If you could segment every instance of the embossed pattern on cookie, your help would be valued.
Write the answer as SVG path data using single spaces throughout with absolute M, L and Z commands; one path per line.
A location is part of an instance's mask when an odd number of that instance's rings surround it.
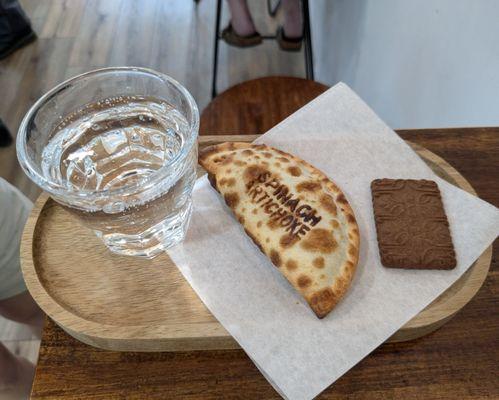
M 438 186 L 434 181 L 427 180 L 395 179 L 376 179 L 371 184 L 375 221 L 381 262 L 386 267 L 412 269 L 453 269 L 456 265 L 456 259 L 448 222 Z

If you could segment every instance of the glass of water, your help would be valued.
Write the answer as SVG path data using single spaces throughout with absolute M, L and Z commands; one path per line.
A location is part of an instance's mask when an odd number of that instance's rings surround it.
M 21 124 L 17 139 L 17 152 L 19 161 L 26 174 L 55 200 L 95 232 L 113 253 L 151 258 L 166 249 L 182 241 L 185 235 L 192 209 L 191 195 L 196 176 L 199 115 L 195 101 L 186 89 L 170 77 L 148 69 L 127 67 L 99 69 L 80 75 L 60 84 L 40 98 L 27 113 Z

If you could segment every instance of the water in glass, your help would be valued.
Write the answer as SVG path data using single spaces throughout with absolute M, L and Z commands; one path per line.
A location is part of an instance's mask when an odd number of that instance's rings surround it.
M 62 117 L 44 148 L 41 157 L 41 170 L 46 179 L 66 186 L 67 191 L 106 192 L 110 190 L 118 194 L 111 197 L 105 196 L 81 207 L 76 204 L 65 207 L 97 233 L 111 250 L 118 253 L 150 257 L 182 240 L 191 212 L 190 194 L 195 180 L 197 159 L 197 145 L 193 145 L 186 156 L 180 157 L 190 128 L 186 118 L 170 104 L 158 98 L 126 95 L 108 98 L 97 102 L 88 104 L 67 116 Z M 147 179 L 161 168 L 170 169 L 163 179 L 149 188 L 146 183 Z M 134 185 L 141 190 L 126 190 Z M 124 189 L 121 197 L 119 189 Z

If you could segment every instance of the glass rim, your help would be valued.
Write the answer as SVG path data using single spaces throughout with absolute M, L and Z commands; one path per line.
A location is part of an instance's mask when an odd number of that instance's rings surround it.
M 30 108 L 21 121 L 16 140 L 16 152 L 20 166 L 30 179 L 43 190 L 55 195 L 61 195 L 69 199 L 88 199 L 114 195 L 121 195 L 132 194 L 138 191 L 146 190 L 154 185 L 168 174 L 171 166 L 186 158 L 192 147 L 197 140 L 199 125 L 199 111 L 194 99 L 187 89 L 172 77 L 148 68 L 126 66 L 122 67 L 110 67 L 95 69 L 72 77 L 55 86 L 40 97 Z M 34 117 L 46 102 L 64 90 L 67 86 L 84 78 L 100 75 L 112 72 L 141 72 L 157 77 L 174 86 L 186 100 L 192 115 L 188 118 L 189 132 L 185 143 L 185 147 L 153 173 L 137 182 L 132 183 L 113 189 L 71 191 L 65 186 L 47 178 L 38 172 L 32 159 L 28 156 L 25 143 L 25 139 Z

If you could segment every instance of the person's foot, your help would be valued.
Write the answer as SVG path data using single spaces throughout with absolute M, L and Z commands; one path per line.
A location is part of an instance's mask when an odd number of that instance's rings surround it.
M 250 47 L 262 43 L 262 38 L 256 29 L 246 0 L 228 0 L 228 5 L 230 10 L 231 20 L 228 26 L 223 30 L 221 35 L 222 39 L 230 45 L 238 47 Z
M 276 34 L 276 38 L 278 42 L 279 46 L 282 50 L 287 51 L 296 52 L 300 50 L 302 45 L 303 37 L 301 36 L 293 38 L 288 37 L 283 27 L 278 27 Z
M 303 38 L 303 19 L 300 0 L 282 0 L 281 6 L 283 10 L 284 18 L 283 26 L 278 28 L 276 34 L 276 38 L 281 49 L 287 51 L 298 51 L 301 49 L 301 45 Z
M 18 49 L 30 43 L 36 39 L 36 35 L 29 25 L 26 25 L 24 28 L 16 32 L 0 37 L 0 60 L 5 58 L 11 54 Z
M 12 142 L 13 140 L 11 135 L 9 131 L 0 119 L 0 147 L 5 147 L 9 146 Z
M 301 4 L 300 0 L 282 0 L 282 5 L 284 17 L 283 30 L 283 35 L 286 39 L 291 40 L 298 40 L 302 38 L 303 34 L 303 17 L 301 8 Z
M 249 47 L 258 45 L 262 43 L 262 38 L 260 34 L 255 31 L 248 35 L 242 35 L 238 34 L 230 22 L 229 24 L 222 32 L 221 37 L 227 44 L 238 47 Z
M 303 28 L 301 19 L 301 15 L 295 16 L 285 18 L 283 26 L 283 31 L 286 37 L 292 40 L 301 39 L 303 35 Z
M 230 12 L 231 18 L 229 25 L 233 27 L 233 31 L 239 36 L 246 37 L 254 35 L 257 32 L 249 9 L 246 0 L 227 0 Z

